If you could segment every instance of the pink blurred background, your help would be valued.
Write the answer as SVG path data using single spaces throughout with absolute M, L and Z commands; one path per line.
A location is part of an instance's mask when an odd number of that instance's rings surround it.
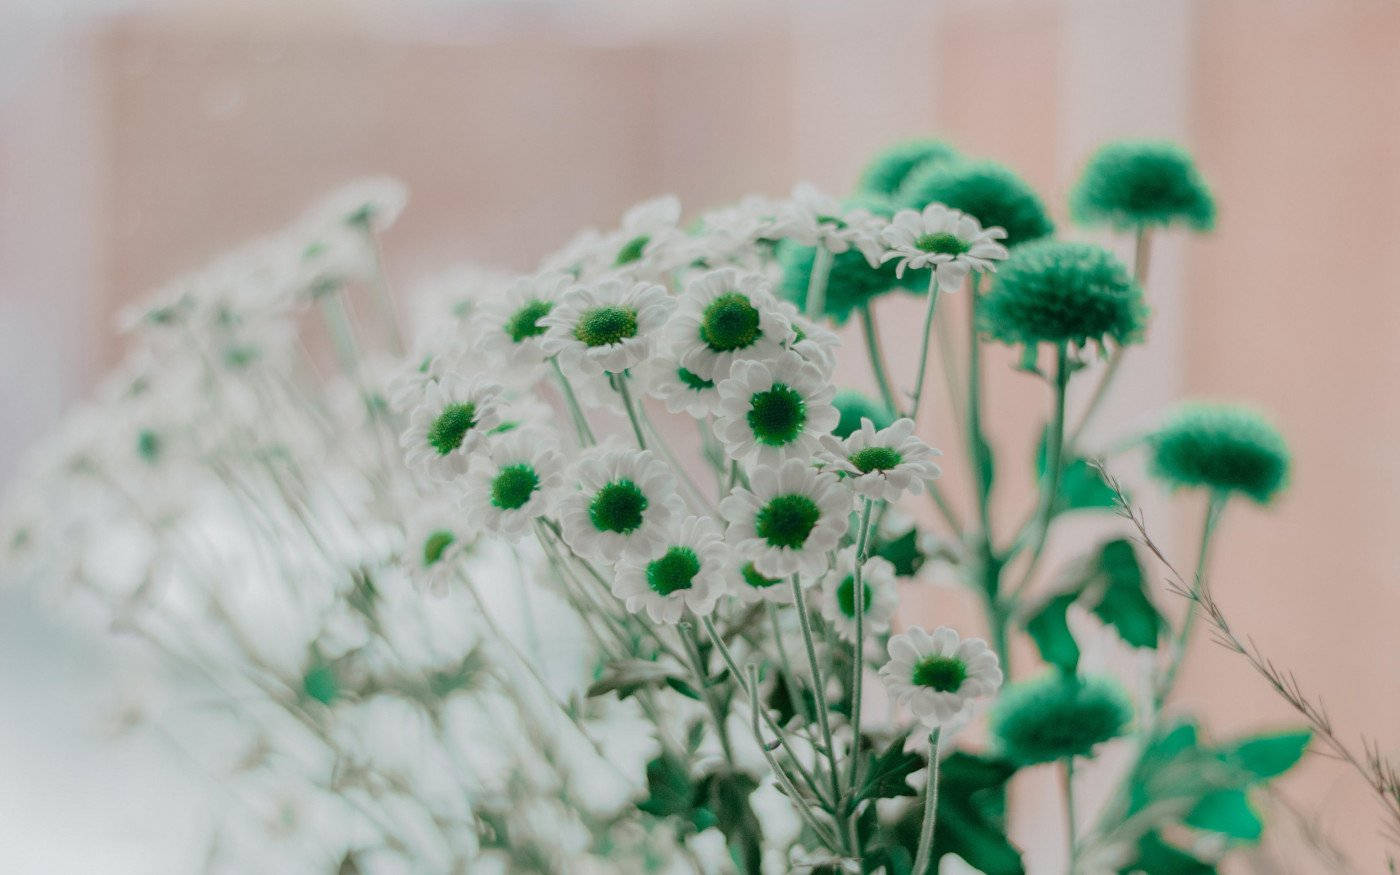
M 1147 348 L 1131 357 L 1094 434 L 1103 441 L 1149 424 L 1167 402 L 1186 395 L 1248 400 L 1275 415 L 1297 454 L 1293 486 L 1276 509 L 1231 508 L 1213 568 L 1217 595 L 1237 626 L 1320 695 L 1349 741 L 1365 730 L 1390 751 L 1400 742 L 1400 674 L 1392 620 L 1400 614 L 1400 294 L 1400 6 L 1390 2 L 1290 3 L 1092 0 L 837 4 L 481 2 L 228 2 L 43 4 L 0 10 L 0 408 L 0 485 L 12 475 L 21 453 L 120 353 L 110 327 L 117 310 L 150 287 L 296 215 L 306 202 L 352 176 L 384 173 L 402 178 L 413 192 L 408 210 L 386 239 L 391 272 L 402 286 L 461 260 L 525 268 L 584 225 L 608 225 L 636 199 L 672 191 L 693 211 L 754 191 L 780 195 L 802 178 L 844 192 L 872 150 L 904 136 L 932 134 L 1015 167 L 1036 185 L 1064 224 L 1064 197 L 1088 151 L 1111 136 L 1178 138 L 1195 153 L 1222 206 L 1219 230 L 1203 239 L 1172 232 L 1157 242 L 1148 287 L 1156 316 Z M 1241 661 L 1200 638 L 1187 664 L 1180 704 L 1198 709 L 1220 735 L 1294 724 L 1289 711 Z M 1380 869 L 1377 810 L 1342 766 L 1314 757 L 1283 787 L 1367 872 Z M 1045 414 L 1044 389 L 1005 367 L 1010 358 L 991 361 L 991 428 L 1025 436 Z M 1147 511 L 1168 550 L 1189 560 L 1197 507 L 1144 494 Z M 887 298 L 880 306 L 896 372 L 912 371 L 918 302 Z M 968 611 L 949 590 L 911 592 L 906 623 Z M 1026 824 L 1018 837 L 1039 859 L 1060 860 L 1058 824 Z M 957 441 L 936 409 L 924 428 L 947 449 L 950 488 L 961 495 Z M 1240 871 L 1309 872 L 1282 842 Z M 1005 483 L 1029 483 L 1029 445 L 1007 444 Z M 29 738 L 16 728 L 0 736 L 0 765 L 27 759 Z M 1029 498 L 1008 485 L 998 496 L 1008 526 Z M 1048 779 L 1027 781 L 1022 796 L 1051 791 Z M 0 820 L 25 799 L 0 794 Z M 858 362 L 850 380 L 869 383 Z

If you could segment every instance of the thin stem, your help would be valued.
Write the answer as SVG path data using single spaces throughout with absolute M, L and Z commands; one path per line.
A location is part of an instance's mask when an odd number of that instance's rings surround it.
M 779 658 L 779 670 L 788 695 L 790 704 L 794 713 L 800 713 L 810 722 L 814 717 L 808 708 L 805 697 L 801 696 L 798 686 L 795 681 L 790 659 L 783 638 L 777 605 L 770 601 L 767 604 L 767 611 L 771 625 L 775 649 Z
M 939 773 L 940 769 L 939 752 L 941 728 L 936 727 L 930 732 L 929 773 L 925 794 L 924 809 L 917 852 L 913 872 L 922 875 L 928 871 L 930 864 L 937 813 Z
M 910 411 L 908 417 L 916 422 L 921 402 L 926 373 L 932 329 L 936 307 L 940 294 L 937 270 L 932 270 L 927 294 L 928 300 L 922 331 L 919 358 L 914 385 L 912 390 Z
M 580 440 L 585 447 L 595 445 L 597 440 L 588 423 L 570 383 L 563 371 L 556 356 L 549 359 Z
M 863 504 L 860 526 L 857 541 L 853 575 L 853 597 L 855 632 L 851 659 L 852 663 L 850 723 L 852 730 L 852 746 L 849 758 L 849 772 L 847 786 L 850 802 L 854 802 L 858 786 L 861 757 L 861 718 L 864 668 L 864 614 L 867 608 L 863 578 L 863 567 L 869 546 L 869 535 L 873 504 L 872 498 L 865 498 Z M 852 847 L 859 857 L 858 848 Z
M 699 650 L 697 635 L 693 626 L 689 622 L 681 624 L 683 628 L 680 636 L 692 663 L 703 699 L 712 717 L 726 761 L 732 765 L 734 761 L 733 752 L 726 722 L 726 716 L 721 709 L 709 682 L 709 673 Z
M 867 353 L 873 375 L 884 403 L 891 412 L 896 412 L 898 409 L 888 376 L 872 312 L 868 302 L 858 308 Z
M 1153 715 L 1159 714 L 1175 684 L 1198 614 L 1197 605 L 1207 586 L 1206 577 L 1210 548 L 1226 503 L 1226 494 L 1213 490 L 1207 503 L 1194 574 L 1191 583 L 1191 594 L 1186 615 L 1169 652 L 1169 662 L 1154 688 Z
M 636 406 L 628 386 L 628 375 L 624 373 L 614 374 L 609 373 L 609 379 L 613 387 L 619 394 L 625 411 L 631 424 L 639 449 L 647 450 L 647 444 L 642 426 L 637 413 Z
M 1065 410 L 1066 388 L 1069 377 L 1068 349 L 1062 342 L 1056 350 L 1056 368 L 1054 380 L 1054 411 L 1047 442 L 1047 467 L 1043 480 L 1034 539 L 1030 559 L 1022 579 L 1013 594 L 1013 599 L 1020 596 L 1031 582 L 1047 543 L 1048 534 L 1055 512 L 1055 505 L 1063 472 L 1063 455 L 1065 431 Z
M 977 503 L 982 537 L 989 551 L 992 539 L 990 516 L 990 472 L 984 456 L 988 452 L 986 439 L 982 427 L 982 373 L 981 346 L 979 342 L 977 325 L 980 306 L 980 297 L 978 279 L 974 273 L 969 282 L 969 332 L 966 434 L 969 458 L 973 461 Z
M 1062 773 L 1066 820 L 1068 859 L 1067 873 L 1071 875 L 1076 871 L 1078 854 L 1077 827 L 1076 809 L 1073 789 L 1074 771 L 1073 756 L 1064 758 Z
M 817 244 L 815 251 L 805 304 L 806 316 L 814 321 L 820 321 L 825 315 L 826 292 L 834 258 L 833 254 L 823 245 Z
M 795 607 L 798 614 L 806 652 L 813 681 L 813 692 L 816 703 L 817 716 L 831 771 L 832 795 L 835 800 L 841 798 L 841 792 L 837 760 L 831 732 L 823 677 L 816 653 L 805 599 L 798 575 L 794 574 L 791 579 Z
M 383 265 L 382 247 L 378 236 L 366 225 L 364 229 L 372 255 L 373 277 L 372 286 L 377 307 L 384 322 L 388 336 L 390 351 L 396 356 L 403 356 L 405 346 L 404 339 L 394 300 Z

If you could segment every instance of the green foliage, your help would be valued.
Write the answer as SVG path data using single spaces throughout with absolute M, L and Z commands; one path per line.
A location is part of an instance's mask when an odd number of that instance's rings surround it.
M 888 427 L 894 420 L 894 413 L 882 402 L 853 389 L 841 389 L 834 394 L 833 403 L 841 417 L 831 432 L 836 436 L 843 439 L 860 428 L 862 418 L 869 418 L 877 430 Z
M 1019 852 L 1004 833 L 1005 785 L 1017 768 L 1009 761 L 957 751 L 943 758 L 940 765 L 941 777 L 932 858 L 928 873 L 936 873 L 939 861 L 944 854 L 955 853 L 986 875 L 1021 875 L 1025 871 Z M 911 804 L 899 821 L 890 828 L 890 839 L 908 849 L 916 849 L 921 818 L 921 805 Z
M 1054 514 L 1078 510 L 1115 510 L 1118 506 L 1116 495 L 1104 479 L 1102 472 L 1082 458 L 1069 458 L 1064 462 L 1058 490 L 1052 510 Z M 1042 432 L 1037 448 L 1035 460 L 1035 469 L 1038 480 L 1043 480 L 1047 474 L 1049 426 Z
M 1121 736 L 1131 721 L 1134 709 L 1126 693 L 1116 681 L 1106 677 L 1079 677 L 1056 672 L 1042 677 L 1008 685 L 990 713 L 990 727 L 1002 753 L 1009 759 L 1021 765 L 1029 765 L 1074 757 L 1091 756 L 1097 745 Z
M 1001 227 L 1007 232 L 1006 245 L 1013 247 L 1046 237 L 1054 233 L 1054 226 L 1041 200 L 1031 187 L 1012 170 L 995 162 L 964 160 L 926 164 L 912 172 L 901 187 L 898 198 L 902 206 L 919 209 L 936 202 L 972 215 L 985 227 Z
M 302 691 L 305 696 L 328 706 L 341 697 L 342 688 L 333 666 L 318 658 L 305 672 L 302 679 Z
M 999 268 L 994 284 L 982 303 L 979 328 L 998 341 L 1032 347 L 1041 342 L 1085 347 L 1091 341 L 1104 348 L 1110 340 L 1120 346 L 1141 341 L 1149 314 L 1140 288 L 1119 259 L 1107 250 L 1090 243 L 1042 241 L 1019 246 Z
M 1092 155 L 1070 197 L 1070 211 L 1075 220 L 1088 225 L 1108 225 L 1122 230 L 1182 223 L 1200 231 L 1207 231 L 1214 227 L 1216 212 L 1214 200 L 1189 154 L 1174 143 L 1157 141 L 1118 141 L 1103 145 Z
M 1252 808 L 1244 790 L 1239 788 L 1233 788 L 1213 791 L 1202 797 L 1187 814 L 1183 822 L 1189 826 L 1249 842 L 1255 842 L 1262 836 L 1263 824 Z
M 1074 674 L 1077 670 L 1080 650 L 1068 626 L 1066 614 L 1069 606 L 1077 600 L 1078 592 L 1058 594 L 1045 602 L 1028 620 L 1024 627 L 1036 645 L 1043 660 L 1068 674 Z
M 891 563 L 897 576 L 912 577 L 916 575 L 927 558 L 919 546 L 919 530 L 915 526 L 900 535 L 892 538 L 880 539 L 875 542 L 872 554 L 885 559 Z
M 1149 873 L 1149 875 L 1211 875 L 1217 871 L 1214 867 L 1167 843 L 1154 831 L 1149 831 L 1140 838 L 1137 848 L 1137 856 L 1133 863 L 1119 871 L 1126 875 L 1133 873 Z
M 879 755 L 871 751 L 858 799 L 878 799 L 918 795 L 907 780 L 910 775 L 926 766 L 926 758 L 916 753 L 904 751 L 908 736 L 908 732 L 897 736 Z
M 758 873 L 760 868 L 762 830 L 748 800 L 758 784 L 751 776 L 738 771 L 717 771 L 697 779 L 691 777 L 683 760 L 675 754 L 664 753 L 647 763 L 646 770 L 648 797 L 636 804 L 639 810 L 659 818 L 676 818 L 683 833 L 717 827 L 726 837 L 736 865 L 741 872 Z
M 944 142 L 928 138 L 921 138 L 896 143 L 878 152 L 862 172 L 858 185 L 861 191 L 888 197 L 894 197 L 911 173 L 926 167 L 939 166 L 958 159 L 960 154 L 951 146 Z
M 1178 487 L 1204 487 L 1221 492 L 1244 494 L 1259 504 L 1268 504 L 1285 488 L 1289 476 L 1290 452 L 1279 430 L 1262 415 L 1246 407 L 1219 404 L 1189 403 L 1178 407 L 1148 439 L 1153 474 Z

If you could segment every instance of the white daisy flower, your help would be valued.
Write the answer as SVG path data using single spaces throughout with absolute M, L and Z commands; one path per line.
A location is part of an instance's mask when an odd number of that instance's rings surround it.
M 652 556 L 666 545 L 683 513 L 678 486 L 667 465 L 648 451 L 635 451 L 608 446 L 594 448 L 582 454 L 575 465 L 573 474 L 578 483 L 578 490 L 562 499 L 558 511 L 565 541 L 582 557 L 613 563 L 624 556 Z
M 998 227 L 983 229 L 975 217 L 934 202 L 921 211 L 903 210 L 895 215 L 879 236 L 887 249 L 880 263 L 897 259 L 896 274 L 901 277 L 906 269 L 932 268 L 936 274 L 939 289 L 945 292 L 957 291 L 969 272 L 995 271 L 995 262 L 1005 259 L 1008 254 L 1006 247 L 996 241 L 1006 238 L 1006 232 Z
M 474 460 L 465 479 L 462 502 L 468 524 L 493 532 L 510 539 L 517 539 L 526 534 L 534 519 L 550 514 L 565 483 L 563 476 L 564 459 L 549 436 L 528 428 L 509 432 L 492 441 L 487 451 Z
M 622 218 L 621 227 L 607 238 L 597 251 L 607 261 L 594 267 L 603 269 L 623 270 L 658 275 L 688 262 L 692 243 L 678 227 L 681 215 L 681 204 L 675 196 L 668 195 L 640 203 L 629 209 Z
M 661 355 L 647 363 L 646 378 L 646 393 L 662 401 L 670 413 L 677 414 L 684 412 L 698 419 L 708 416 L 718 410 L 719 396 L 716 384 L 713 380 L 706 379 L 684 367 L 673 355 Z
M 596 229 L 590 228 L 581 231 L 574 236 L 560 249 L 542 259 L 537 272 L 543 274 L 564 273 L 577 278 L 582 275 L 587 265 L 597 260 L 604 241 L 603 234 Z
M 405 525 L 404 562 L 411 578 L 433 593 L 441 595 L 446 592 L 471 541 L 471 530 L 462 525 L 461 515 L 452 506 L 439 502 L 431 502 L 413 511 Z
M 777 604 L 790 604 L 793 600 L 793 594 L 787 580 L 782 577 L 771 577 L 758 571 L 753 562 L 745 560 L 739 563 L 732 564 L 728 576 L 729 592 L 743 603 L 748 604 L 762 601 Z
M 802 572 L 816 575 L 826 570 L 828 552 L 834 549 L 848 528 L 852 502 L 851 495 L 833 475 L 818 472 L 803 460 L 791 459 L 778 466 L 757 468 L 751 476 L 751 489 L 737 488 L 719 504 L 720 513 L 730 522 L 725 536 L 744 560 L 751 562 L 758 573 L 770 577 L 783 577 Z
M 769 361 L 742 360 L 734 363 L 728 378 L 718 383 L 720 400 L 714 428 L 732 458 L 741 461 L 755 459 L 760 465 L 771 465 L 790 458 L 808 459 L 820 448 L 819 436 L 828 432 L 839 422 L 839 413 L 833 405 L 834 387 L 819 367 L 790 350 Z
M 803 316 L 791 302 L 782 299 L 778 303 L 778 310 L 793 328 L 787 347 L 805 359 L 819 366 L 825 374 L 830 375 L 835 367 L 841 342 L 838 335 L 815 322 Z
M 905 633 L 892 637 L 887 645 L 890 659 L 878 672 L 895 701 L 904 705 L 929 728 L 942 727 L 956 728 L 965 722 L 979 703 L 994 696 L 1004 679 L 997 657 L 981 638 L 962 639 L 953 628 L 939 627 L 931 634 L 919 627 L 912 627 Z
M 878 241 L 877 237 L 878 229 L 883 224 L 866 209 L 846 209 L 837 199 L 822 192 L 809 183 L 800 183 L 795 186 L 789 199 L 780 206 L 775 232 L 804 246 L 820 246 L 834 254 L 844 253 L 854 246 L 862 251 L 868 260 L 877 255 Z
M 409 424 L 400 441 L 409 464 L 435 480 L 446 481 L 462 471 L 461 460 L 482 442 L 491 431 L 500 425 L 501 386 L 482 377 L 463 378 L 451 376 L 423 384 L 422 397 L 410 414 Z
M 821 434 L 820 441 L 834 470 L 845 475 L 849 486 L 859 495 L 876 500 L 895 501 L 908 492 L 923 492 L 925 481 L 939 477 L 941 470 L 931 459 L 942 454 L 913 433 L 915 426 L 911 418 L 901 418 L 878 432 L 869 418 L 862 417 L 860 427 L 843 440 L 831 434 Z
M 675 303 L 662 285 L 613 277 L 588 285 L 573 285 L 547 315 L 540 318 L 539 323 L 547 328 L 541 347 L 546 355 L 560 355 L 565 362 L 581 365 L 590 373 L 620 373 L 646 359 L 651 352 L 653 343 L 669 317 Z
M 613 593 L 634 613 L 644 610 L 656 622 L 672 624 L 679 620 L 686 609 L 700 616 L 709 615 L 725 590 L 725 572 L 728 552 L 717 526 L 709 517 L 691 516 L 686 519 L 672 538 L 668 539 L 661 550 L 647 558 L 629 557 L 619 561 L 611 588 Z
M 546 358 L 542 345 L 547 329 L 542 321 L 556 305 L 573 280 L 566 273 L 517 278 L 501 295 L 483 303 L 473 323 L 477 331 L 482 355 L 504 374 L 520 378 L 513 381 L 520 384 L 533 382 Z
M 711 380 L 723 380 L 736 360 L 767 359 L 777 355 L 791 335 L 791 329 L 784 319 L 771 292 L 771 283 L 759 273 L 744 273 L 732 268 L 724 268 L 705 273 L 688 283 L 668 328 L 681 362 L 689 371 Z
M 306 214 L 305 221 L 310 224 L 341 224 L 353 227 L 362 227 L 375 232 L 382 232 L 394 223 L 406 205 L 408 194 L 406 186 L 398 180 L 388 177 L 369 177 L 350 182 L 326 196 Z
M 854 642 L 856 606 L 854 571 L 855 565 L 855 546 L 843 550 L 838 554 L 836 565 L 822 577 L 822 615 L 842 638 Z M 894 565 L 880 557 L 867 557 L 862 570 L 862 586 L 864 591 L 862 624 L 865 634 L 877 635 L 887 631 L 898 602 Z
M 709 263 L 732 261 L 748 261 L 760 240 L 772 240 L 781 236 L 779 229 L 779 215 L 783 205 L 772 199 L 757 195 L 747 195 L 737 204 L 709 212 L 702 216 L 700 224 L 704 235 L 701 256 Z

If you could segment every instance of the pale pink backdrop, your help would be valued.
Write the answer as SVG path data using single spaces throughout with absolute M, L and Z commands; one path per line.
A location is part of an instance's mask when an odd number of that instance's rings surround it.
M 1149 345 L 1126 370 L 1092 435 L 1101 440 L 1150 425 L 1154 410 L 1185 394 L 1248 400 L 1276 415 L 1297 452 L 1294 485 L 1276 509 L 1231 508 L 1215 563 L 1216 592 L 1236 624 L 1323 698 L 1346 737 L 1369 731 L 1389 750 L 1400 740 L 1400 665 L 1391 630 L 1400 611 L 1400 294 L 1400 6 L 1391 3 L 1123 2 L 1119 0 L 839 4 L 307 3 L 228 3 L 207 4 L 0 13 L 10 54 L 0 83 L 0 483 L 27 444 L 119 354 L 109 331 L 113 313 L 147 288 L 295 214 L 308 199 L 357 174 L 392 173 L 412 188 L 411 206 L 386 240 L 392 273 L 401 284 L 463 259 L 524 268 L 583 224 L 607 224 L 635 199 L 671 191 L 696 210 L 754 190 L 777 195 L 802 178 L 842 192 L 872 149 L 906 135 L 933 134 L 1016 167 L 1042 191 L 1058 218 L 1080 162 L 1098 141 L 1120 135 L 1177 137 L 1195 152 L 1221 203 L 1220 229 L 1208 238 L 1173 233 L 1156 245 L 1149 287 L 1156 316 Z M 1220 734 L 1291 725 L 1290 713 L 1246 666 L 1202 637 L 1188 660 L 1180 703 L 1199 709 Z M 1284 789 L 1368 871 L 1376 871 L 1382 849 L 1373 805 L 1342 767 L 1316 757 Z M 1008 354 L 989 361 L 991 428 L 1025 436 L 1047 413 L 1043 388 L 1010 370 Z M 1188 562 L 1198 510 L 1189 500 L 1171 504 L 1145 490 L 1144 504 L 1165 546 Z M 1029 445 L 1004 445 L 998 524 L 1012 526 L 1029 502 Z M 893 298 L 880 304 L 895 373 L 912 372 L 918 302 Z M 968 601 L 949 588 L 911 590 L 904 622 L 973 621 Z M 1055 872 L 1064 849 L 1057 816 L 1019 819 L 1034 871 Z M 949 489 L 966 494 L 959 440 L 936 407 L 923 426 L 947 451 Z M 1283 842 L 1240 871 L 1316 872 Z M 1049 774 L 1029 777 L 1017 802 L 1053 791 Z M 1072 523 L 1080 548 L 1101 527 Z M 1121 470 L 1135 480 L 1139 462 L 1126 457 Z M 859 361 L 845 375 L 869 385 Z

